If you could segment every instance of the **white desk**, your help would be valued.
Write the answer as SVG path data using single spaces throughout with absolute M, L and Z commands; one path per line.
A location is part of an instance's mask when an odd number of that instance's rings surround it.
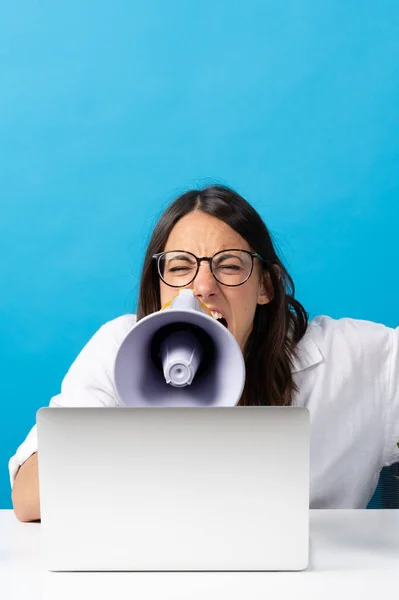
M 216 573 L 53 573 L 46 571 L 41 562 L 41 527 L 39 523 L 20 524 L 11 511 L 2 510 L 0 514 L 0 598 L 8 599 L 38 600 L 44 598 L 54 600 L 122 599 L 127 598 L 141 600 L 154 599 L 214 600 L 289 599 L 348 600 L 357 598 L 379 600 L 399 597 L 399 510 L 361 510 L 311 511 L 310 522 L 310 564 L 308 570 L 303 572 L 237 573 L 220 572 Z

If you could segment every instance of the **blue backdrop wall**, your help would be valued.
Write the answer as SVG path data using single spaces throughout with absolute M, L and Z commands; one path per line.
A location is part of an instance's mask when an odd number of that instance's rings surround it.
M 394 327 L 398 324 L 399 118 L 399 3 L 395 0 L 317 2 L 312 0 L 278 2 L 265 0 L 202 2 L 150 0 L 135 2 L 127 0 L 58 3 L 22 1 L 3 3 L 0 14 L 0 336 L 1 415 L 0 456 L 0 508 L 11 507 L 7 462 L 34 422 L 36 410 L 57 393 L 66 370 L 92 334 L 105 321 L 135 309 L 141 260 L 152 226 L 169 200 L 189 187 L 216 180 L 234 187 L 255 205 L 271 229 L 297 285 L 297 295 L 311 313 L 371 319 Z

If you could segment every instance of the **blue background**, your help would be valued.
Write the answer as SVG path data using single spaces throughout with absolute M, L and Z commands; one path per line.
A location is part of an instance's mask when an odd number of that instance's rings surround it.
M 230 0 L 168 3 L 163 0 L 55 3 L 48 0 L 32 2 L 2 3 L 0 18 L 0 366 L 2 410 L 0 444 L 0 507 L 11 507 L 7 462 L 34 422 L 36 410 L 59 391 L 61 380 L 79 351 L 103 322 L 135 309 L 141 260 L 153 225 L 169 201 L 189 187 L 214 181 L 231 185 L 253 203 L 268 224 L 297 285 L 297 295 L 312 315 L 325 314 L 375 320 L 391 326 L 398 326 L 399 118 L 399 3 L 395 0 L 294 1 Z

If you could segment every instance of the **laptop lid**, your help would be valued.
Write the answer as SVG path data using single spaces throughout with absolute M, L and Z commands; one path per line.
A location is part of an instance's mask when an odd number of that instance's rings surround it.
M 294 407 L 267 407 L 191 408 L 42 408 L 37 412 L 39 478 L 43 542 L 47 569 L 56 571 L 107 570 L 299 570 L 307 568 L 309 548 L 309 414 L 307 409 Z

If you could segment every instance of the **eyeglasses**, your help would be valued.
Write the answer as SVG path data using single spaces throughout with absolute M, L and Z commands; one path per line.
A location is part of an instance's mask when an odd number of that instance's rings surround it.
M 211 257 L 198 257 L 190 252 L 178 250 L 157 253 L 152 257 L 156 262 L 158 274 L 163 282 L 168 286 L 178 288 L 184 287 L 193 282 L 197 275 L 202 261 L 208 262 L 213 276 L 220 284 L 231 287 L 239 286 L 245 283 L 249 278 L 253 270 L 253 260 L 256 258 L 265 263 L 264 259 L 257 253 L 239 249 L 227 249 L 218 252 Z

